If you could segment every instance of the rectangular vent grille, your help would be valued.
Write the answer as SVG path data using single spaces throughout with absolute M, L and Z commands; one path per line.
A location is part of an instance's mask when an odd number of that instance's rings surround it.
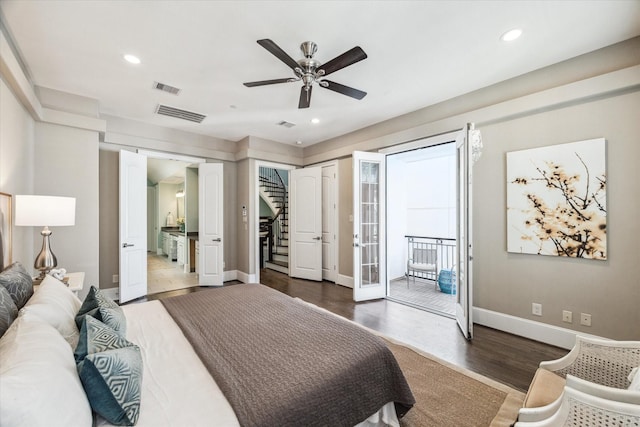
M 154 89 L 161 90 L 161 91 L 177 95 L 181 92 L 181 89 L 165 84 L 158 82 L 154 82 Z
M 200 123 L 207 117 L 201 114 L 179 109 L 177 108 L 164 105 L 158 105 L 156 112 L 158 114 L 181 119 L 198 123 Z
M 286 127 L 287 128 L 291 128 L 295 126 L 295 125 L 296 124 L 285 121 L 280 121 L 277 125 Z

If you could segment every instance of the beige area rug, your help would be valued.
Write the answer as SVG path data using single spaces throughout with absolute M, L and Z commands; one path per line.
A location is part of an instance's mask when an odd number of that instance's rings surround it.
M 410 386 L 417 403 L 400 421 L 403 427 L 431 426 L 436 427 L 465 427 L 510 426 L 516 419 L 524 398 L 524 394 L 507 386 L 480 375 L 438 359 L 433 356 L 383 337 L 394 354 Z

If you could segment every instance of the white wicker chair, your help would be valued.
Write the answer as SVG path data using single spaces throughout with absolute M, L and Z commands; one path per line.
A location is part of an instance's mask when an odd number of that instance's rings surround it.
M 563 377 L 570 375 L 598 384 L 614 388 L 625 389 L 629 387 L 628 375 L 633 368 L 640 366 L 640 341 L 621 341 L 605 340 L 576 336 L 576 343 L 570 352 L 562 358 L 551 361 L 541 362 L 539 366 Z
M 514 427 L 541 427 L 548 426 L 557 427 L 561 426 L 602 427 L 628 427 L 640 425 L 640 392 L 604 386 L 567 375 L 567 381 L 562 394 L 558 399 L 549 405 L 538 408 L 522 408 L 519 413 L 519 420 Z
M 562 426 L 640 426 L 640 392 L 628 390 L 630 383 L 628 376 L 633 368 L 640 366 L 640 341 L 610 341 L 577 336 L 574 347 L 568 354 L 557 360 L 541 362 L 540 367 L 566 378 L 566 383 L 560 397 L 548 405 L 535 408 L 521 408 L 516 427 Z

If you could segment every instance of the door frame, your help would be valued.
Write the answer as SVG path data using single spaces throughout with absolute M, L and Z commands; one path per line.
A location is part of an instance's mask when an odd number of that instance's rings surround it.
M 254 159 L 249 159 L 250 184 L 249 206 L 248 206 L 250 214 L 248 221 L 252 224 L 249 228 L 249 260 L 253 259 L 253 265 L 256 273 L 251 274 L 251 265 L 249 265 L 248 277 L 246 279 L 246 283 L 260 283 L 260 251 L 258 250 L 259 238 L 259 167 L 264 167 L 273 168 L 287 171 L 299 168 L 294 165 L 278 163 Z M 241 209 L 241 205 L 237 208 Z
M 390 155 L 429 147 L 439 145 L 445 143 L 455 142 L 458 135 L 462 128 L 450 131 L 440 134 L 431 136 L 427 136 L 379 150 L 378 152 L 386 155 Z M 386 270 L 389 271 L 389 261 L 387 256 L 386 263 Z M 387 297 L 389 290 L 389 281 L 387 277 Z
M 187 162 L 193 164 L 206 163 L 206 158 L 195 157 L 187 156 L 175 153 L 167 152 L 162 152 L 144 149 L 137 148 L 133 151 L 138 154 L 144 155 L 147 159 L 152 158 L 166 160 L 173 160 Z M 156 215 L 153 220 L 156 221 L 156 235 L 159 231 L 160 225 L 157 221 L 158 203 L 158 196 L 157 185 L 156 187 L 155 196 L 156 200 L 155 201 Z M 157 235 L 155 239 L 157 243 Z M 145 185 L 146 187 L 146 180 Z

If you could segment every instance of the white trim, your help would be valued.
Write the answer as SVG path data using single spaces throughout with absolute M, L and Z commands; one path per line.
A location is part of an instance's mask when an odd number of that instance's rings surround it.
M 149 158 L 164 159 L 181 161 L 189 163 L 205 163 L 206 159 L 202 158 L 186 156 L 178 154 L 139 149 L 137 149 L 137 153 L 144 155 Z
M 601 339 L 605 338 L 577 331 L 538 322 L 510 315 L 476 307 L 473 307 L 473 315 L 474 323 L 534 340 L 566 349 L 572 349 L 576 341 L 576 335 L 584 336 Z
M 363 130 L 335 138 L 331 140 L 337 148 L 304 156 L 305 165 L 319 163 L 327 160 L 350 156 L 353 150 L 373 151 L 404 141 L 413 141 L 421 135 L 435 135 L 448 132 L 458 127 L 460 123 L 474 122 L 477 128 L 487 125 L 565 107 L 593 99 L 611 96 L 633 88 L 640 84 L 640 64 L 630 67 L 563 85 L 488 106 L 475 109 L 418 125 L 371 139 L 366 139 L 351 143 L 347 143 L 361 137 Z M 406 122 L 417 122 L 427 109 L 417 110 L 403 116 Z M 371 127 L 376 129 L 383 125 L 378 124 Z M 313 150 L 311 145 L 308 150 Z
M 236 270 L 231 270 L 227 271 L 223 271 L 223 282 L 235 280 L 237 280 L 238 275 L 238 271 Z
M 241 281 L 243 283 L 259 283 L 256 279 L 256 275 L 254 274 L 248 274 L 244 272 L 237 270 L 236 271 L 236 276 L 237 276 L 235 280 Z
M 0 74 L 4 79 L 7 84 L 14 92 L 26 110 L 27 110 L 34 120 L 41 121 L 43 116 L 42 106 L 28 78 L 21 68 L 18 58 L 14 53 L 11 47 L 11 42 L 5 35 L 3 31 L 0 31 Z
M 400 144 L 378 150 L 379 153 L 382 153 L 387 155 L 401 153 L 413 150 L 425 148 L 435 145 L 452 142 L 455 142 L 460 129 L 445 133 L 439 135 L 427 136 Z
M 352 276 L 348 276 L 341 274 L 337 274 L 336 283 L 336 284 L 351 288 L 353 288 L 354 284 L 354 280 Z

